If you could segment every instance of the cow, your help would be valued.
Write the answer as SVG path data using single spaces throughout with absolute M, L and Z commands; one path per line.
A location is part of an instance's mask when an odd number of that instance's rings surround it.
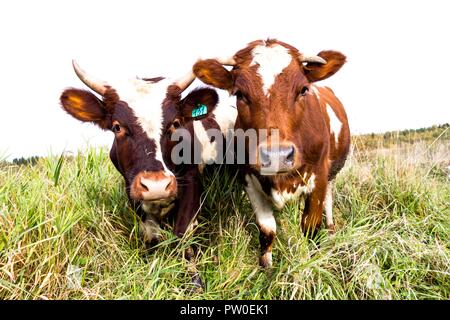
M 342 104 L 330 88 L 317 86 L 315 82 L 326 79 L 336 73 L 346 61 L 346 57 L 338 51 L 322 51 L 317 56 L 301 54 L 295 47 L 275 39 L 253 41 L 232 57 L 219 59 L 205 59 L 197 61 L 193 67 L 194 75 L 205 83 L 214 87 L 225 90 L 236 97 L 236 104 L 238 111 L 235 128 L 247 131 L 251 129 L 256 130 L 258 141 L 250 151 L 249 143 L 245 150 L 248 156 L 252 151 L 256 158 L 254 163 L 246 163 L 241 169 L 245 189 L 255 214 L 260 233 L 261 252 L 259 262 L 262 267 L 272 267 L 272 245 L 276 232 L 276 223 L 273 213 L 273 205 L 278 209 L 282 209 L 287 201 L 304 197 L 305 203 L 301 223 L 303 233 L 313 236 L 321 226 L 323 209 L 325 209 L 327 226 L 331 234 L 335 229 L 332 217 L 332 181 L 344 165 L 350 146 L 350 133 L 347 116 Z M 261 130 L 265 130 L 267 136 L 262 138 Z M 231 71 L 223 66 L 232 66 Z
M 77 76 L 90 90 L 67 88 L 60 96 L 61 107 L 69 114 L 80 121 L 93 123 L 103 130 L 111 131 L 115 136 L 109 155 L 112 162 L 125 181 L 127 195 L 130 202 L 140 217 L 146 245 L 152 248 L 160 239 L 160 221 L 173 211 L 175 217 L 173 232 L 179 237 L 183 236 L 192 224 L 200 208 L 200 195 L 199 176 L 202 164 L 214 162 L 218 152 L 218 141 L 212 141 L 205 131 L 213 127 L 224 132 L 229 128 L 233 128 L 237 110 L 219 102 L 216 90 L 209 88 L 198 88 L 190 92 L 182 99 L 182 93 L 196 79 L 191 71 L 177 80 L 162 77 L 133 79 L 113 84 L 97 79 L 83 70 L 74 60 L 73 67 Z M 199 164 L 193 161 L 177 162 L 171 151 L 177 146 L 177 141 L 173 141 L 172 136 L 183 129 L 193 138 L 190 143 L 194 140 L 200 144 L 199 152 L 201 153 Z M 201 112 L 197 112 L 198 106 L 201 106 Z

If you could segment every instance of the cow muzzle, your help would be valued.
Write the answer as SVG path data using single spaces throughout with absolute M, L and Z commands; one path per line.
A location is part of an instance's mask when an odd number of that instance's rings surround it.
M 139 173 L 134 179 L 131 186 L 130 191 L 130 196 L 135 200 L 152 201 L 157 200 L 161 200 L 175 197 L 177 192 L 177 185 L 176 178 L 171 174 L 167 174 L 163 171 L 153 172 L 148 172 L 144 171 Z
M 259 157 L 260 173 L 263 175 L 271 175 L 288 172 L 294 168 L 295 154 L 295 148 L 293 144 L 273 145 L 269 145 L 263 144 L 259 146 Z

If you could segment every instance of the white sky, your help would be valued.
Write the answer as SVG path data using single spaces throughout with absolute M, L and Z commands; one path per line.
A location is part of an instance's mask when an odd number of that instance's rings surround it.
M 297 47 L 300 51 L 314 54 L 325 49 L 339 50 L 347 55 L 347 63 L 335 76 L 321 83 L 331 86 L 346 108 L 353 133 L 360 133 L 421 127 L 450 122 L 449 90 L 450 52 L 450 2 L 442 0 L 406 1 L 397 0 L 353 1 L 234 0 L 216 1 L 209 0 L 199 1 L 92 1 L 17 0 L 0 2 L 0 88 L 1 95 L 0 116 L 2 127 L 0 138 L 0 158 L 6 156 L 10 159 L 21 156 L 42 155 L 85 147 L 88 142 L 94 145 L 111 145 L 113 133 L 103 132 L 93 125 L 80 123 L 63 112 L 59 106 L 59 96 L 65 87 L 84 87 L 74 74 L 70 61 L 74 57 L 85 70 L 104 80 L 130 78 L 137 76 L 149 77 L 162 75 L 177 77 L 185 73 L 199 57 L 231 55 L 251 41 L 273 37 Z

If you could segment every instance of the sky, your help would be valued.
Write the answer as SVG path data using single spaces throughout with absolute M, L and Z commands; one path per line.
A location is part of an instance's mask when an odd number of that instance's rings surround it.
M 155 76 L 178 77 L 186 73 L 199 58 L 230 56 L 253 40 L 275 38 L 292 45 L 302 52 L 316 54 L 322 50 L 337 50 L 347 55 L 347 62 L 338 73 L 318 84 L 330 86 L 346 108 L 352 133 L 365 133 L 423 127 L 450 122 L 450 109 L 448 96 L 450 61 L 450 2 L 442 0 L 310 1 L 276 0 L 161 1 L 39 0 L 0 1 L 0 117 L 3 131 L 0 137 L 0 159 L 53 154 L 69 151 L 83 150 L 88 145 L 111 145 L 114 134 L 102 131 L 92 124 L 79 122 L 63 112 L 59 105 L 59 96 L 66 87 L 86 88 L 78 79 L 72 69 L 71 60 L 75 58 L 83 69 L 106 81 Z M 191 88 L 202 85 L 197 80 Z

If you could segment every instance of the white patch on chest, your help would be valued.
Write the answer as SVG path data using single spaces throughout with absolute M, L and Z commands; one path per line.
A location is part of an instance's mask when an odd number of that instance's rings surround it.
M 162 131 L 163 117 L 162 104 L 166 96 L 167 88 L 172 82 L 170 79 L 164 79 L 156 83 L 151 83 L 138 79 L 133 79 L 114 87 L 117 91 L 121 100 L 125 101 L 133 111 L 138 120 L 138 124 L 142 127 L 143 131 L 147 134 L 148 138 L 154 141 L 156 145 L 155 155 L 155 159 L 161 162 L 165 172 L 170 172 L 166 166 L 163 160 L 160 144 L 160 139 Z
M 210 142 L 210 138 L 207 133 L 201 121 L 193 121 L 194 132 L 196 137 L 200 143 L 201 153 L 201 163 L 212 163 L 217 159 L 218 155 L 217 145 L 217 141 Z
M 337 147 L 339 134 L 340 133 L 342 125 L 342 123 L 337 117 L 330 105 L 326 104 L 326 110 L 330 120 L 330 127 L 331 133 L 335 133 L 334 134 L 336 145 Z
M 281 192 L 272 188 L 272 192 L 271 190 L 272 201 L 276 207 L 280 210 L 283 208 L 286 202 L 297 199 L 302 195 L 306 195 L 311 193 L 315 187 L 315 176 L 313 173 L 308 180 L 305 185 L 293 186 L 297 189 L 293 192 L 287 192 L 286 190 Z
M 255 47 L 252 51 L 253 59 L 250 66 L 256 65 L 255 64 L 259 65 L 258 72 L 262 79 L 263 83 L 263 92 L 267 95 L 269 90 L 273 84 L 277 75 L 278 75 L 291 63 L 292 59 L 288 49 L 280 45 L 276 45 L 268 47 L 261 45 Z

